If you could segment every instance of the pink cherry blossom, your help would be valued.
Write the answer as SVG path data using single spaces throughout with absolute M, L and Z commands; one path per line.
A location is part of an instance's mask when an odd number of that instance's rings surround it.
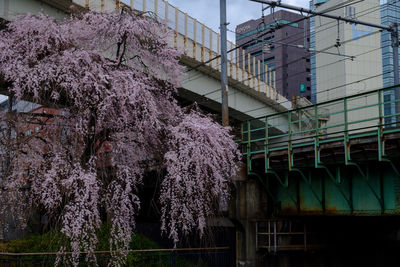
M 162 229 L 176 244 L 181 236 L 194 232 L 203 235 L 206 225 L 206 218 L 214 213 L 219 201 L 229 199 L 228 185 L 230 178 L 236 171 L 236 162 L 241 157 L 229 131 L 198 111 L 184 112 L 173 96 L 177 91 L 183 68 L 179 63 L 180 53 L 169 45 L 170 33 L 164 25 L 149 17 L 136 15 L 126 10 L 120 13 L 86 13 L 58 21 L 45 15 L 27 15 L 7 24 L 6 29 L 0 32 L 0 79 L 6 90 L 18 100 L 28 100 L 48 107 L 26 113 L 4 112 L 0 114 L 3 139 L 0 150 L 0 157 L 7 160 L 7 170 L 1 178 L 8 194 L 16 195 L 7 199 L 8 203 L 23 210 L 28 204 L 46 214 L 51 222 L 68 238 L 73 254 L 69 261 L 76 267 L 79 263 L 79 251 L 89 251 L 86 261 L 97 264 L 93 253 L 97 243 L 96 233 L 101 223 L 101 211 L 105 211 L 111 226 L 110 248 L 113 252 L 113 265 L 123 265 L 127 254 L 115 252 L 128 249 L 135 223 L 135 216 L 140 208 L 139 191 L 147 171 L 166 170 L 166 175 L 162 178 L 160 197 Z M 29 188 L 25 194 L 29 201 L 18 195 L 21 187 Z M 20 136 L 18 132 L 36 129 L 31 135 Z M 29 214 L 25 212 L 20 221 L 25 222 Z M 60 252 L 65 251 L 67 247 L 61 247 Z

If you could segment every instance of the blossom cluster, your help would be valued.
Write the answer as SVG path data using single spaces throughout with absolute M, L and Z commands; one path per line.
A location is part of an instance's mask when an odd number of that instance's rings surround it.
M 18 100 L 23 99 L 50 106 L 61 111 L 41 126 L 41 132 L 28 138 L 15 138 L 24 141 L 14 145 L 12 160 L 6 188 L 17 190 L 23 184 L 29 184 L 30 204 L 44 211 L 51 220 L 59 225 L 67 238 L 73 251 L 72 264 L 78 266 L 80 250 L 89 252 L 87 260 L 96 262 L 92 254 L 97 244 L 96 232 L 100 226 L 102 209 L 106 212 L 111 225 L 110 250 L 127 250 L 135 224 L 135 216 L 140 208 L 140 200 L 138 194 L 146 172 L 157 166 L 161 170 L 166 170 L 166 175 L 162 179 L 160 196 L 162 230 L 177 243 L 181 235 L 196 231 L 202 234 L 206 226 L 206 218 L 212 214 L 219 200 L 228 198 L 228 182 L 236 170 L 235 162 L 240 156 L 229 132 L 229 128 L 223 127 L 198 111 L 184 112 L 173 96 L 177 91 L 183 68 L 179 63 L 180 52 L 169 45 L 169 32 L 165 26 L 148 17 L 134 14 L 125 10 L 121 14 L 89 12 L 58 21 L 45 15 L 27 15 L 7 24 L 6 29 L 0 32 L 0 77 L 7 86 L 6 90 Z M 101 154 L 107 152 L 109 160 L 105 163 L 100 160 Z M 20 166 L 25 166 L 32 170 L 27 177 Z M 121 255 L 116 262 L 121 264 L 126 255 Z M 4 121 L 5 128 L 14 126 Z

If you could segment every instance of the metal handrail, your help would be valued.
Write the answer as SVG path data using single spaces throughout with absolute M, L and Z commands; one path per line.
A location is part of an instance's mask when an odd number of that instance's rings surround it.
M 243 123 L 242 132 L 242 136 L 248 137 L 242 140 L 242 144 L 246 144 L 247 148 L 244 153 L 249 156 L 266 151 L 288 150 L 289 154 L 294 147 L 302 147 L 303 143 L 308 145 L 313 144 L 318 148 L 320 143 L 327 143 L 341 140 L 347 144 L 350 139 L 389 133 L 400 132 L 398 125 L 400 118 L 400 113 L 396 113 L 394 109 L 394 105 L 400 102 L 400 99 L 383 100 L 384 91 L 394 95 L 394 90 L 400 90 L 399 86 L 391 86 L 348 96 L 339 99 L 335 99 L 316 104 L 287 111 L 268 115 L 254 119 L 249 120 Z M 301 117 L 304 112 L 314 111 L 314 117 Z M 383 112 L 388 105 L 390 106 L 390 112 Z M 273 134 L 271 129 L 277 129 Z M 388 122 L 388 118 L 394 118 Z M 286 131 L 281 129 L 287 127 Z M 318 113 L 323 111 L 323 115 Z M 257 124 L 252 127 L 252 123 Z

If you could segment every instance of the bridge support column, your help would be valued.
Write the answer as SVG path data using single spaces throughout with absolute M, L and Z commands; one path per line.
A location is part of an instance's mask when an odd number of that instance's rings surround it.
M 266 206 L 266 204 L 261 204 L 260 198 L 262 195 L 260 191 L 261 187 L 256 179 L 248 179 L 236 188 L 238 191 L 236 205 L 238 205 L 236 218 L 240 224 L 237 234 L 237 267 L 255 267 L 256 265 L 257 248 L 256 229 L 256 222 L 259 218 L 260 214 L 266 214 L 266 212 L 260 210 Z

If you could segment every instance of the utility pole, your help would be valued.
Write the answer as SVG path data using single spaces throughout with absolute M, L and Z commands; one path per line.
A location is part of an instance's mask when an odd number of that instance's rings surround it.
M 222 119 L 222 126 L 229 126 L 229 119 L 228 96 L 228 89 L 227 66 L 227 33 L 226 10 L 226 0 L 220 0 L 220 24 L 221 46 L 221 83 Z

